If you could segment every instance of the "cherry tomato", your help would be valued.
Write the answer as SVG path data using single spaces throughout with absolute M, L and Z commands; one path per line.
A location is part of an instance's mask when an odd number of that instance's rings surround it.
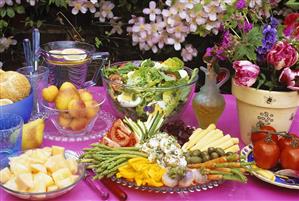
M 282 150 L 287 147 L 291 145 L 293 138 L 296 138 L 294 139 L 298 138 L 298 136 L 294 134 L 288 134 L 287 137 L 280 137 L 278 141 L 278 143 L 280 150 Z
M 253 149 L 253 155 L 257 166 L 264 169 L 270 169 L 274 167 L 277 163 L 279 159 L 280 154 L 280 150 L 276 142 L 271 139 L 270 137 L 266 137 L 266 138 L 260 140 L 255 143 Z
M 293 143 L 289 146 L 283 149 L 281 153 L 280 158 L 281 164 L 284 169 L 290 169 L 299 171 L 299 148 L 298 144 L 299 142 L 298 140 L 296 145 L 296 142 L 294 145 Z
M 254 132 L 251 134 L 251 138 L 252 144 L 254 144 L 258 141 L 265 138 L 268 134 L 267 132 L 262 132 L 265 131 L 269 131 L 276 132 L 276 130 L 271 126 L 261 126 L 260 129 L 261 131 Z M 274 134 L 272 134 L 272 140 L 276 142 L 278 142 L 278 136 Z

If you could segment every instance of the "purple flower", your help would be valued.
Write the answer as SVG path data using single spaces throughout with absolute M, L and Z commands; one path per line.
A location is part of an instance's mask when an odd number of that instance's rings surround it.
M 220 47 L 222 47 L 223 49 L 227 49 L 231 47 L 232 43 L 232 37 L 229 31 L 225 31 L 223 35 L 222 42 L 221 40 Z
M 275 27 L 276 26 L 278 25 L 278 21 L 275 18 L 271 17 L 271 21 L 269 25 L 265 25 L 263 31 L 263 36 L 264 36 L 262 40 L 262 46 L 258 47 L 257 49 L 257 53 L 258 61 L 263 62 L 265 59 L 267 52 L 270 51 L 270 50 L 277 41 L 277 31 Z
M 244 0 L 238 0 L 236 3 L 236 8 L 240 10 L 241 10 L 246 7 L 246 1 Z
M 272 17 L 270 19 L 270 26 L 274 28 L 277 28 L 279 23 L 279 22 L 276 18 Z
M 240 30 L 241 29 L 246 33 L 250 31 L 253 27 L 253 25 L 249 22 L 245 21 L 243 24 L 239 24 L 238 26 Z

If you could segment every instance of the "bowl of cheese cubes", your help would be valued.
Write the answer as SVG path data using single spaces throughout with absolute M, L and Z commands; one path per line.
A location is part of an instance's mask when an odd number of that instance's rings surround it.
M 12 195 L 22 199 L 33 200 L 41 200 L 52 199 L 62 195 L 73 189 L 82 179 L 85 174 L 85 168 L 84 164 L 78 162 L 78 156 L 74 151 L 66 150 L 62 147 L 56 146 L 42 148 L 29 150 L 17 154 L 17 155 L 10 157 L 7 161 L 1 160 L 0 181 L 0 186 L 3 190 Z

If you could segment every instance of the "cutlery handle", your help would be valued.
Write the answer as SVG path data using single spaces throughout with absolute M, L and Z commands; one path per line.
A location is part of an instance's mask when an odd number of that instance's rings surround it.
M 102 184 L 110 191 L 121 201 L 126 201 L 127 199 L 127 194 L 117 185 L 110 180 L 108 179 L 103 178 L 105 179 L 101 179 Z
M 24 53 L 26 64 L 27 66 L 31 66 L 32 64 L 32 60 L 34 59 L 32 59 L 31 44 L 29 40 L 30 39 L 24 39 L 23 42 L 23 47 Z
M 92 189 L 98 193 L 102 200 L 107 200 L 109 198 L 109 194 L 106 190 L 105 192 L 102 187 L 97 182 L 93 180 L 92 175 L 90 175 L 90 174 L 86 176 L 85 179 L 85 180 Z
M 32 33 L 32 37 L 33 51 L 32 50 L 33 54 L 33 63 L 35 71 L 37 71 L 37 67 L 39 58 L 40 40 L 40 34 L 39 30 L 35 28 Z

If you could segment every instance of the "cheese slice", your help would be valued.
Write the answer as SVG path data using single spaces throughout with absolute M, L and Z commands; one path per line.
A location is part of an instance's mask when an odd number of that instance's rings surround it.
M 224 153 L 230 152 L 234 152 L 235 153 L 239 151 L 240 149 L 239 145 L 236 145 L 236 144 L 224 150 L 226 152 Z
M 192 136 L 192 141 L 191 139 L 185 148 L 183 145 L 183 150 L 187 150 L 194 146 L 194 145 L 198 143 L 198 141 L 202 139 L 211 131 L 216 129 L 216 126 L 214 124 L 210 124 L 205 130 L 198 131 L 198 134 L 197 132 L 193 134 L 197 135 L 193 137 Z
M 213 130 L 208 133 L 203 137 L 202 137 L 200 141 L 198 141 L 196 145 L 195 145 L 191 148 L 190 149 L 191 151 L 196 150 L 200 150 L 204 145 L 214 141 L 222 137 L 223 137 L 223 132 L 221 130 L 217 129 L 215 130 Z
M 231 137 L 228 133 L 227 135 L 225 135 L 222 137 L 212 142 L 205 145 L 199 150 L 204 151 L 205 151 L 210 147 L 216 147 L 224 143 L 228 140 L 232 138 Z

